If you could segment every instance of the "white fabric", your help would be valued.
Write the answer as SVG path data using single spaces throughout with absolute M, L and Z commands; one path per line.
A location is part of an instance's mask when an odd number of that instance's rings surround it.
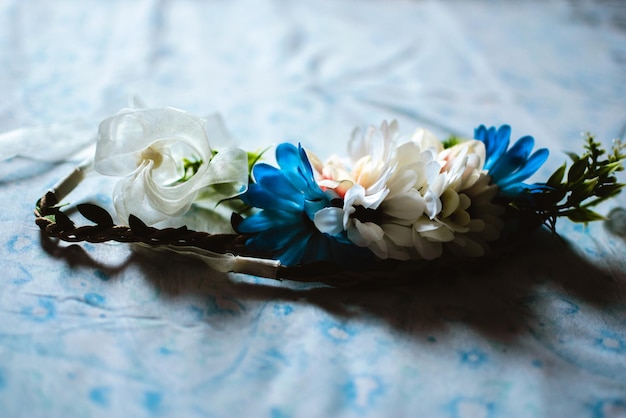
M 422 126 L 444 139 L 448 134 L 471 136 L 476 125 L 511 124 L 514 138 L 533 134 L 538 146 L 552 149 L 549 161 L 537 176 L 543 178 L 567 159 L 562 150 L 581 150 L 580 132 L 590 131 L 606 144 L 623 135 L 626 124 L 626 11 L 622 1 L 373 1 L 325 0 L 312 2 L 147 0 L 127 1 L 81 1 L 7 0 L 0 2 L 0 178 L 3 207 L 0 213 L 2 274 L 0 282 L 0 413 L 3 417 L 232 416 L 299 417 L 425 416 L 430 417 L 618 417 L 626 415 L 626 324 L 626 243 L 619 231 L 625 195 L 598 210 L 616 217 L 611 223 L 584 226 L 561 221 L 558 228 L 564 240 L 540 232 L 528 243 L 467 272 L 448 264 L 435 272 L 399 273 L 408 283 L 390 287 L 334 289 L 213 272 L 201 262 L 174 254 L 135 249 L 123 244 L 68 245 L 42 240 L 31 216 L 35 201 L 86 156 L 77 152 L 96 138 L 98 123 L 126 105 L 128 95 L 140 94 L 150 106 L 180 108 L 198 116 L 219 113 L 238 145 L 252 151 L 283 141 L 300 142 L 323 161 L 332 154 L 347 154 L 352 129 L 397 119 L 402 133 Z M 88 175 L 83 186 L 68 196 L 70 203 L 90 201 L 111 209 L 115 178 Z M 194 207 L 186 219 L 171 220 L 179 225 L 188 220 L 223 233 L 229 219 Z M 424 240 L 424 251 L 434 255 L 439 248 Z M 228 201 L 217 208 L 228 213 Z M 414 238 L 397 234 L 403 242 Z

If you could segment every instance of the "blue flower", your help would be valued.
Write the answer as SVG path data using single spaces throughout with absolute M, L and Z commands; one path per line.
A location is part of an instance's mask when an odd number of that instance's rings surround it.
M 256 164 L 253 169 L 255 183 L 251 183 L 246 193 L 241 196 L 244 203 L 262 210 L 243 220 L 234 227 L 238 233 L 252 235 L 246 242 L 246 246 L 256 253 L 280 260 L 282 264 L 289 266 L 317 261 L 327 260 L 343 264 L 361 254 L 372 255 L 369 250 L 355 246 L 347 239 L 345 232 L 332 236 L 319 231 L 313 221 L 316 212 L 331 205 L 331 201 L 335 196 L 323 191 L 315 181 L 312 169 L 304 149 L 284 142 L 277 147 L 276 158 L 280 169 L 263 163 Z
M 519 139 L 511 148 L 507 150 L 510 142 L 511 128 L 507 125 L 502 125 L 497 130 L 493 127 L 487 128 L 483 124 L 475 129 L 474 138 L 483 142 L 486 149 L 486 159 L 484 167 L 488 172 L 495 184 L 500 188 L 499 195 L 514 198 L 527 192 L 536 193 L 546 189 L 546 185 L 541 183 L 527 184 L 522 182 L 535 173 L 548 158 L 549 152 L 545 147 L 530 154 L 534 145 L 534 138 L 530 136 L 525 136 Z

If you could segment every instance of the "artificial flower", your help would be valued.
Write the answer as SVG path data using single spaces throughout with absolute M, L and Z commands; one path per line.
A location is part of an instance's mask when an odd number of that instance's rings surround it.
M 140 217 L 146 224 L 154 224 L 165 219 L 185 213 L 194 201 L 199 191 L 210 186 L 219 186 L 221 198 L 228 198 L 244 191 L 247 183 L 247 153 L 239 148 L 227 148 L 214 154 L 210 145 L 204 120 L 175 108 L 137 109 L 125 109 L 100 123 L 95 159 L 95 169 L 103 174 L 124 177 L 115 187 L 113 201 L 119 218 L 126 222 L 131 214 Z M 185 159 L 194 163 L 193 173 L 188 173 L 184 163 Z
M 411 258 L 433 259 L 442 256 L 444 243 L 448 243 L 459 239 L 458 235 L 469 231 L 470 214 L 466 211 L 472 203 L 467 195 L 460 192 L 474 183 L 482 167 L 481 150 L 485 148 L 472 143 L 464 143 L 452 149 L 445 150 L 439 141 L 430 140 L 430 149 L 438 152 L 436 160 L 440 169 L 427 171 L 426 182 L 420 189 L 426 204 L 423 216 L 415 220 L 411 225 L 411 243 L 416 252 Z M 424 132 L 418 132 L 418 137 L 424 137 Z M 405 242 L 408 238 L 408 234 L 404 231 Z
M 233 225 L 237 232 L 250 235 L 245 244 L 251 250 L 274 258 L 289 266 L 324 260 L 333 260 L 341 264 L 358 262 L 358 253 L 365 254 L 349 242 L 342 231 L 329 234 L 318 229 L 318 224 L 324 231 L 328 231 L 321 220 L 314 221 L 318 212 L 330 206 L 336 195 L 329 191 L 323 191 L 316 183 L 310 163 L 304 150 L 289 143 L 283 143 L 276 148 L 276 158 L 279 168 L 263 163 L 256 164 L 252 172 L 255 182 L 250 184 L 246 193 L 240 197 L 245 203 L 261 210 Z
M 505 197 L 514 198 L 526 192 L 535 193 L 546 189 L 545 185 L 540 183 L 528 184 L 522 183 L 535 173 L 548 158 L 549 151 L 544 148 L 538 150 L 531 154 L 535 139 L 531 136 L 525 136 L 517 140 L 515 144 L 509 149 L 511 130 L 509 125 L 502 125 L 497 129 L 493 127 L 487 128 L 482 125 L 475 129 L 474 138 L 483 142 L 486 149 L 486 159 L 484 167 L 488 172 L 493 182 L 498 185 L 500 190 L 499 194 Z
M 583 155 L 570 154 L 574 164 L 558 168 L 545 183 L 524 184 L 546 160 L 549 152 L 543 148 L 532 153 L 534 139 L 526 135 L 509 148 L 511 130 L 508 125 L 488 128 L 482 125 L 475 130 L 475 140 L 442 142 L 427 130 L 418 129 L 412 137 L 400 136 L 397 121 L 370 128 L 363 134 L 355 130 L 348 144 L 349 160 L 334 156 L 324 163 L 298 145 L 282 144 L 276 148 L 277 168 L 257 161 L 260 155 L 232 148 L 215 152 L 209 144 L 209 138 L 220 138 L 218 126 L 174 108 L 152 109 L 125 109 L 100 124 L 94 166 L 100 173 L 124 177 L 115 187 L 114 202 L 119 217 L 125 220 L 132 214 L 140 218 L 125 228 L 113 228 L 110 214 L 94 205 L 79 205 L 77 210 L 96 225 L 76 228 L 57 203 L 79 182 L 88 165 L 81 166 L 37 202 L 37 223 L 46 234 L 70 241 L 98 239 L 144 242 L 149 237 L 149 244 L 173 247 L 185 254 L 201 256 L 220 271 L 236 271 L 278 277 L 280 264 L 291 267 L 317 262 L 332 262 L 350 270 L 380 268 L 379 260 L 432 260 L 446 254 L 475 257 L 485 255 L 501 234 L 506 238 L 511 229 L 545 225 L 554 231 L 557 217 L 564 216 L 578 223 L 604 218 L 588 208 L 615 196 L 624 185 L 616 181 L 615 173 L 623 169 L 624 147 L 618 142 L 605 160 L 599 157 L 606 153 L 590 134 Z M 182 228 L 161 230 L 144 226 L 182 214 L 194 203 L 203 203 L 204 196 L 228 198 L 239 194 L 239 209 L 248 204 L 247 217 L 235 212 L 231 217 L 233 230 L 218 235 Z M 241 256 L 266 257 L 271 260 L 256 260 Z M 247 249 L 239 250 L 242 239 Z
M 372 126 L 363 134 L 358 130 L 354 131 L 348 147 L 353 168 L 348 171 L 336 156 L 323 164 L 314 156 L 314 165 L 320 179 L 319 184 L 335 191 L 343 198 L 342 208 L 334 207 L 324 209 L 318 216 L 328 228 L 327 231 L 345 231 L 349 240 L 358 246 L 367 247 L 380 258 L 396 258 L 403 259 L 412 258 L 407 249 L 397 245 L 396 235 L 403 234 L 403 227 L 410 234 L 412 224 L 422 216 L 427 204 L 421 191 L 426 183 L 429 172 L 438 173 L 442 167 L 435 159 L 437 141 L 433 140 L 433 135 L 426 131 L 419 131 L 413 140 L 401 137 L 398 133 L 398 124 L 395 120 L 390 123 L 383 121 L 379 128 Z
M 485 147 L 482 142 L 475 140 L 464 142 L 448 149 L 429 131 L 419 128 L 409 141 L 397 135 L 397 122 L 388 125 L 384 121 L 379 130 L 371 127 L 360 141 L 353 136 L 349 147 L 354 161 L 354 154 L 359 157 L 356 168 L 351 171 L 355 184 L 345 192 L 343 208 L 333 208 L 323 209 L 338 221 L 343 213 L 342 223 L 349 239 L 357 245 L 368 247 L 378 258 L 409 259 L 434 259 L 442 256 L 444 246 L 452 246 L 471 256 L 483 255 L 485 248 L 482 233 L 488 223 L 480 217 L 486 212 L 476 205 L 472 209 L 472 200 L 466 190 L 470 189 L 477 195 L 483 194 L 481 189 L 472 189 L 482 174 L 485 157 Z M 377 199 L 367 199 L 377 194 L 368 194 L 365 186 L 379 194 L 384 190 L 385 194 Z M 498 227 L 486 214 L 492 231 Z M 375 159 L 362 153 L 373 152 L 381 157 Z M 375 138 L 382 142 L 378 147 L 371 141 Z M 363 182 L 363 166 L 368 174 Z M 346 170 L 336 170 L 342 174 Z M 489 232 L 488 237 L 495 235 Z

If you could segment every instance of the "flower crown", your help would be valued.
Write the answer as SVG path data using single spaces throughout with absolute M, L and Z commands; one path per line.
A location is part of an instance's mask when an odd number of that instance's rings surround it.
M 354 131 L 348 143 L 348 158 L 333 156 L 325 162 L 302 147 L 285 142 L 275 147 L 276 166 L 261 162 L 264 152 L 247 152 L 239 148 L 211 149 L 208 121 L 174 108 L 124 109 L 100 123 L 95 158 L 82 165 L 39 200 L 35 211 L 37 224 L 48 236 L 71 242 L 102 242 L 107 241 L 132 242 L 158 249 L 172 250 L 184 255 L 200 257 L 216 270 L 242 272 L 266 277 L 299 280 L 326 280 L 322 276 L 337 272 L 388 271 L 403 265 L 427 265 L 441 259 L 465 260 L 488 255 L 504 241 L 510 241 L 542 225 L 554 231 L 557 218 L 566 217 L 577 223 L 606 219 L 590 209 L 595 205 L 617 195 L 624 184 L 618 183 L 614 173 L 623 170 L 623 145 L 617 140 L 609 154 L 587 133 L 582 155 L 570 153 L 571 166 L 562 165 L 545 182 L 525 183 L 548 159 L 548 149 L 533 150 L 534 138 L 526 135 L 510 146 L 511 127 L 476 127 L 473 139 L 450 138 L 442 142 L 427 130 L 419 129 L 410 137 L 400 135 L 397 121 Z M 121 177 L 112 195 L 120 226 L 104 208 L 91 204 L 77 205 L 78 212 L 95 224 L 77 227 L 62 209 L 61 202 L 92 168 L 101 174 Z M 159 227 L 162 223 L 185 214 L 195 204 L 232 210 L 229 233 L 207 233 L 183 227 Z

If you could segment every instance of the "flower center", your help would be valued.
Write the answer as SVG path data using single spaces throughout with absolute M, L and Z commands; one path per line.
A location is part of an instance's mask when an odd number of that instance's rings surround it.
M 154 162 L 154 167 L 152 168 L 157 168 L 161 165 L 163 161 L 163 157 L 161 153 L 157 150 L 150 146 L 142 151 L 139 161 L 140 163 L 144 161 L 150 160 Z
M 355 212 L 350 216 L 364 223 L 368 222 L 372 222 L 378 224 L 380 224 L 382 220 L 382 215 L 379 211 L 359 205 L 354 206 Z

